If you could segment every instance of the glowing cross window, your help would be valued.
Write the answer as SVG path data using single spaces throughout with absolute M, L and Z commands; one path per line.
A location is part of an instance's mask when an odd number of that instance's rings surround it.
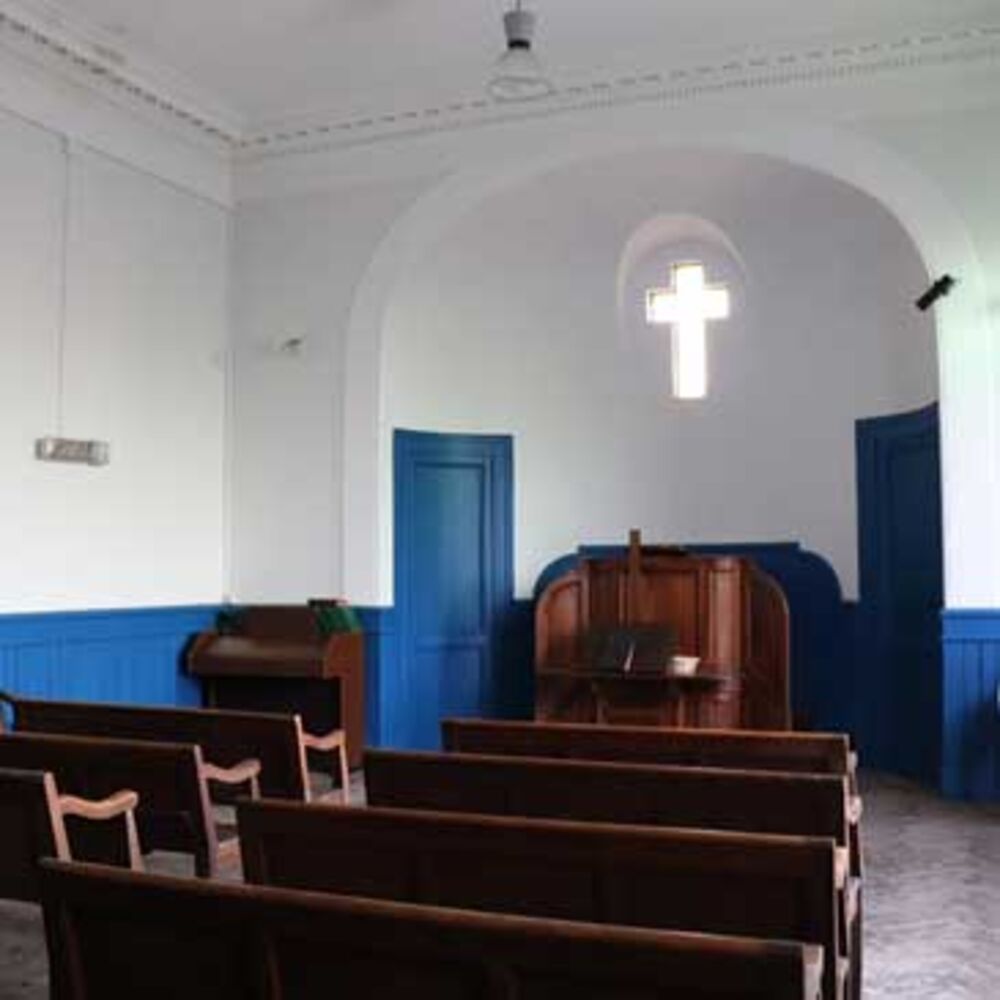
M 672 266 L 672 287 L 668 289 L 652 289 L 647 292 L 647 322 L 656 325 L 672 325 L 672 381 L 673 395 L 680 399 L 699 399 L 706 397 L 708 380 L 706 324 L 709 320 L 726 320 L 730 314 L 730 298 L 728 288 L 706 285 L 704 265 L 697 263 L 685 263 Z

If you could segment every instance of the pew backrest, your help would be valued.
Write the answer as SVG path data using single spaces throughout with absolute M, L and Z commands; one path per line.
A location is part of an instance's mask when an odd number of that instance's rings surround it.
M 844 883 L 833 839 L 777 836 L 372 808 L 332 809 L 273 800 L 240 803 L 238 813 L 244 876 L 251 883 L 425 904 L 594 922 L 801 941 L 822 945 L 827 956 L 826 997 L 836 998 L 838 938 L 837 893 Z
M 16 732 L 0 735 L 0 767 L 51 772 L 61 793 L 88 799 L 105 799 L 123 789 L 133 790 L 139 797 L 136 819 L 143 850 L 161 849 L 193 853 L 200 874 L 211 874 L 215 870 L 219 845 L 210 805 L 204 767 L 199 747 L 191 745 Z
M 450 752 L 611 761 L 635 763 L 742 768 L 850 776 L 853 772 L 853 759 L 847 735 L 835 734 L 708 729 L 696 729 L 525 722 L 458 718 L 442 720 L 443 747 Z
M 32 902 L 38 900 L 38 860 L 43 857 L 71 861 L 70 839 L 67 833 L 67 820 L 104 826 L 99 836 L 90 838 L 89 844 L 101 847 L 98 858 L 141 870 L 141 862 L 134 818 L 137 796 L 131 791 L 123 790 L 99 802 L 60 795 L 52 772 L 0 768 L 0 898 Z
M 65 1000 L 133 994 L 148 1000 L 327 1000 L 332 991 L 346 999 L 405 996 L 413 1000 L 538 1000 L 557 997 L 627 1000 L 737 998 L 748 1000 L 819 997 L 822 950 L 809 945 L 592 925 L 347 898 L 294 891 L 154 877 L 61 862 L 42 863 L 42 893 L 56 995 Z
M 846 780 L 839 776 L 760 771 L 481 755 L 422 753 L 370 750 L 364 755 L 367 801 L 376 806 L 558 818 L 644 825 L 675 826 L 833 838 L 840 848 L 848 846 L 848 810 Z
M 8 695 L 1 696 L 12 706 L 15 732 L 35 732 L 198 745 L 206 762 L 224 769 L 251 758 L 260 761 L 260 793 L 272 797 L 305 800 L 309 797 L 308 773 L 301 721 L 297 715 L 208 709 L 160 707 L 33 699 Z
M 2 768 L 0 772 L 0 826 L 2 845 L 0 852 L 0 898 L 27 901 L 38 899 L 36 862 L 43 856 L 66 860 L 70 857 L 66 833 L 58 808 L 56 786 L 51 773 Z

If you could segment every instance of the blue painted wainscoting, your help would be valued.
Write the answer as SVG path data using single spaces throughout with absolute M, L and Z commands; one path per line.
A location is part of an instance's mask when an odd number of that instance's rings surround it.
M 947 796 L 977 801 L 1000 801 L 1000 609 L 977 611 L 956 610 L 943 612 L 943 671 L 941 720 L 942 734 L 941 788 Z
M 191 606 L 183 607 L 0 615 L 0 688 L 16 694 L 56 698 L 175 705 L 199 705 L 200 686 L 183 672 L 183 652 L 195 633 L 213 626 L 218 606 Z
M 401 685 L 395 609 L 391 607 L 354 607 L 365 635 L 365 705 L 366 709 L 365 730 L 367 744 L 374 747 L 396 745 L 396 734 L 404 728 L 397 717 L 405 710 L 405 704 L 400 696 Z

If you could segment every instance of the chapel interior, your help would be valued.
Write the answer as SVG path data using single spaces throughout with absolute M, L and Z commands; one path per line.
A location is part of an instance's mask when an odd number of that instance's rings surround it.
M 0 0 L 0 999 L 418 997 L 992 999 L 1000 969 L 1000 9 L 997 0 L 622 0 L 602 4 L 555 0 Z

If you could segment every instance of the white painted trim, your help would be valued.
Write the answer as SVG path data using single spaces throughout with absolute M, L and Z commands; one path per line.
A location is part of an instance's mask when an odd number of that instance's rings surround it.
M 546 118 L 597 108 L 627 107 L 643 103 L 674 104 L 715 96 L 808 86 L 818 83 L 906 74 L 913 77 L 942 67 L 963 68 L 1000 64 L 1000 23 L 953 24 L 936 31 L 900 28 L 890 33 L 796 45 L 742 46 L 734 57 L 733 48 L 699 53 L 694 61 L 664 66 L 637 66 L 629 72 L 603 73 L 562 83 L 549 98 L 519 105 L 493 101 L 485 93 L 457 94 L 433 104 L 375 108 L 361 114 L 340 110 L 303 114 L 289 111 L 271 123 L 255 122 L 201 86 L 53 0 L 0 0 L 0 45 L 59 76 L 158 122 L 161 127 L 210 142 L 246 163 L 319 151 L 344 151 L 371 144 Z
M 213 94 L 145 52 L 138 52 L 133 42 L 125 42 L 64 6 L 39 0 L 0 0 L 0 39 L 4 46 L 19 52 L 104 94 L 114 93 L 158 114 L 165 125 L 169 120 L 217 140 L 236 141 L 246 128 L 242 116 Z
M 216 205 L 231 208 L 233 201 L 233 174 L 229 154 L 164 129 L 158 124 L 126 111 L 110 101 L 95 100 L 92 91 L 54 76 L 52 71 L 0 50 L 0 110 L 84 148 L 89 149 Z
M 278 123 L 267 128 L 251 126 L 237 145 L 241 162 L 327 150 L 344 150 L 386 142 L 500 124 L 549 118 L 586 110 L 628 107 L 640 104 L 675 104 L 709 97 L 905 73 L 909 75 L 947 67 L 969 67 L 1000 62 L 1000 24 L 996 25 L 955 26 L 943 32 L 906 33 L 796 48 L 759 48 L 738 59 L 727 53 L 686 64 L 589 79 L 558 87 L 549 98 L 516 105 L 492 101 L 480 94 L 433 105 L 391 109 L 359 115 L 287 115 Z

